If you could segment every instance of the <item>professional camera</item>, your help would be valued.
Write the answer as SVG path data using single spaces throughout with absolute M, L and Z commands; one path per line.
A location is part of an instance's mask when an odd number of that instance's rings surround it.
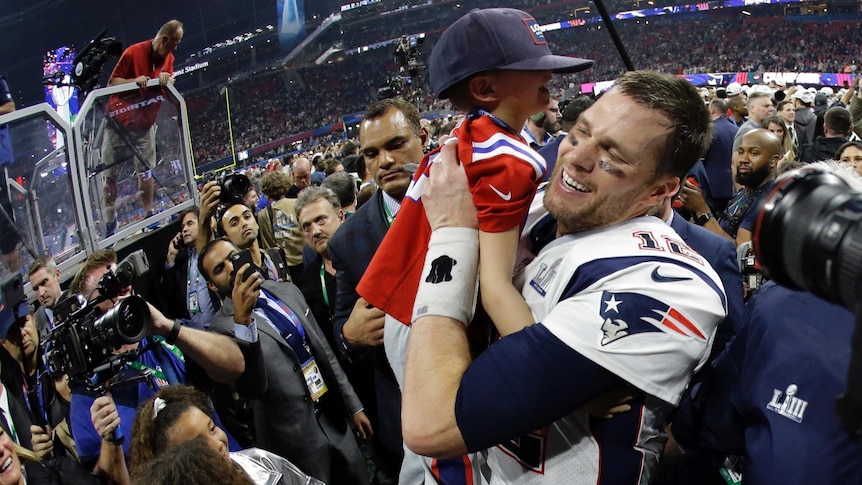
M 754 244 L 756 257 L 766 276 L 782 285 L 809 291 L 827 300 L 837 303 L 858 314 L 860 307 L 860 279 L 862 268 L 862 194 L 855 192 L 837 175 L 811 168 L 786 173 L 779 179 L 766 199 L 755 229 Z
M 204 184 L 216 180 L 221 189 L 220 200 L 227 203 L 241 203 L 251 187 L 251 183 L 247 176 L 239 173 L 229 173 L 225 171 L 217 175 L 211 172 L 204 174 L 202 179 Z
M 42 342 L 46 350 L 44 358 L 47 371 L 51 376 L 56 377 L 66 374 L 72 379 L 84 378 L 85 383 L 89 382 L 88 375 L 94 375 L 121 367 L 125 362 L 115 360 L 112 352 L 123 345 L 139 342 L 147 335 L 150 325 L 150 313 L 146 302 L 138 296 L 131 296 L 120 301 L 104 315 L 99 316 L 95 305 L 89 305 L 73 313 L 63 322 L 54 328 Z
M 113 37 L 105 37 L 107 30 L 103 30 L 73 59 L 74 69 L 71 78 L 74 85 L 78 87 L 82 98 L 97 86 L 105 63 L 111 58 L 120 56 L 122 52 L 122 44 Z
M 124 287 L 148 271 L 149 267 L 143 250 L 131 254 L 118 264 L 116 271 L 107 270 L 99 281 L 97 288 L 99 295 L 86 303 L 74 295 L 58 303 L 57 308 L 67 308 L 70 313 L 53 328 L 42 340 L 41 344 L 45 350 L 44 361 L 48 373 L 54 377 L 67 374 L 74 385 L 83 384 L 95 391 L 115 375 L 126 362 L 134 360 L 146 349 L 114 354 L 115 350 L 124 345 L 139 342 L 148 334 L 151 322 L 149 307 L 143 299 L 135 295 L 121 300 L 102 316 L 98 310 L 98 303 L 116 298 Z

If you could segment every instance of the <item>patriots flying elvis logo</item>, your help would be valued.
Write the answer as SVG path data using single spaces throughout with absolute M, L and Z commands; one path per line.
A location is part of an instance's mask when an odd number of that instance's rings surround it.
M 664 332 L 673 333 L 705 341 L 705 337 L 699 329 L 687 318 L 674 308 L 654 298 L 636 293 L 603 291 L 600 304 L 599 312 L 603 320 L 602 329 L 604 335 L 601 342 L 603 346 L 627 336 L 639 333 L 650 332 Z

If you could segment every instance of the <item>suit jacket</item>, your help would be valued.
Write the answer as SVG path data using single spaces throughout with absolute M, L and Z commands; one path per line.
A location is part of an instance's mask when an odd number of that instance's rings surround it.
M 41 306 L 34 312 L 34 317 L 39 336 L 41 338 L 47 336 L 48 318 L 45 307 Z M 57 301 L 58 303 L 63 301 L 70 296 L 69 290 L 63 291 Z M 51 322 L 54 326 L 58 323 L 56 320 L 56 316 L 53 316 Z
M 34 316 L 35 322 L 40 338 L 44 337 L 47 333 L 48 321 L 48 317 L 45 310 L 45 307 L 41 306 L 35 311 Z
M 188 274 L 189 270 L 188 265 L 190 254 L 188 250 L 182 250 L 177 255 L 175 259 L 175 263 L 170 269 L 164 270 L 161 276 L 160 281 L 161 310 L 170 318 L 180 318 L 189 319 L 190 317 L 186 300 L 188 291 Z M 219 301 L 218 295 L 210 290 L 209 295 L 214 308 L 218 309 Z
M 711 358 L 720 352 L 735 333 L 738 325 L 742 320 L 744 309 L 742 277 L 738 266 L 735 246 L 731 241 L 715 234 L 701 227 L 684 220 L 679 214 L 674 213 L 671 222 L 671 226 L 689 246 L 703 256 L 712 266 L 720 278 L 724 286 L 727 298 L 728 310 L 727 317 L 718 325 L 711 352 Z
M 28 449 L 32 448 L 31 442 L 32 436 L 30 430 L 30 426 L 34 424 L 30 414 L 27 408 L 21 400 L 23 398 L 12 392 L 7 386 L 9 410 L 9 415 L 4 416 L 5 423 L 0 421 L 5 432 L 11 437 L 11 432 L 6 426 L 7 423 L 12 424 L 15 428 L 20 445 Z
M 738 147 L 740 142 L 743 136 L 750 131 L 762 128 L 762 125 L 752 119 L 750 119 L 738 127 L 734 136 L 733 145 L 732 145 L 734 152 Z
M 331 348 L 337 352 L 339 343 L 334 337 L 332 330 L 332 313 L 336 299 L 336 277 L 324 271 L 323 276 L 326 287 L 326 298 L 324 298 L 324 287 L 321 281 L 320 271 L 324 261 L 321 255 L 314 253 L 314 257 L 307 259 L 303 258 L 303 275 L 297 285 L 305 298 L 318 324 L 324 333 Z
M 714 136 L 703 162 L 709 184 L 712 198 L 721 199 L 728 199 L 734 196 L 733 178 L 731 164 L 734 138 L 738 129 L 735 125 L 726 118 L 722 116 L 713 121 Z M 714 212 L 723 211 L 725 207 L 714 208 L 710 205 Z
M 350 356 L 349 376 L 361 398 L 369 410 L 368 414 L 375 428 L 375 433 L 372 444 L 378 449 L 381 445 L 397 462 L 403 454 L 400 413 L 401 409 L 401 393 L 382 346 L 370 348 L 347 347 L 342 336 L 343 327 L 359 297 L 355 289 L 389 228 L 382 209 L 383 199 L 382 190 L 378 191 L 341 225 L 332 236 L 327 246 L 328 253 L 336 270 L 337 292 L 333 322 L 334 339 L 342 343 L 340 350 Z
M 388 230 L 388 226 L 382 211 L 383 195 L 379 189 L 373 196 L 337 229 L 328 242 L 327 249 L 336 271 L 337 287 L 336 307 L 333 322 L 335 335 L 341 335 L 342 329 L 359 297 L 356 292 L 356 288 L 368 265 Z
M 328 388 L 317 404 L 312 401 L 302 372 L 302 364 L 290 346 L 272 326 L 262 321 L 257 322 L 258 342 L 250 343 L 236 339 L 245 357 L 246 369 L 236 383 L 236 389 L 242 395 L 254 400 L 254 412 L 258 446 L 288 459 L 308 474 L 330 484 L 330 464 L 335 463 L 352 470 L 358 483 L 367 483 L 365 464 L 348 422 L 348 417 L 363 409 L 326 339 L 314 319 L 304 298 L 296 286 L 289 282 L 275 283 L 266 280 L 262 287 L 292 310 L 302 323 L 313 355 Z M 209 330 L 234 337 L 234 305 L 229 298 L 224 300 L 221 310 L 217 313 Z

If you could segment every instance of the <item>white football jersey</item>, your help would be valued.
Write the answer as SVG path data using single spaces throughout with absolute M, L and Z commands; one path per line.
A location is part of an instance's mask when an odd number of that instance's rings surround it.
M 522 293 L 536 319 L 565 344 L 647 395 L 633 404 L 633 410 L 610 419 L 594 418 L 579 410 L 544 429 L 488 450 L 491 484 L 574 483 L 648 483 L 664 443 L 660 432 L 664 414 L 677 404 L 694 370 L 706 361 L 714 329 L 725 316 L 727 305 L 722 283 L 710 264 L 687 246 L 671 227 L 655 217 L 641 217 L 607 228 L 560 237 L 546 246 L 519 276 L 523 282 Z M 578 386 L 578 376 L 572 374 L 570 382 L 559 382 L 559 386 Z

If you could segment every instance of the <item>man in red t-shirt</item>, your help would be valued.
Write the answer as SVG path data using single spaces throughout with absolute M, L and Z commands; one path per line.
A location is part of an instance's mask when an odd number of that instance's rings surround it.
M 107 168 L 105 172 L 105 198 L 107 235 L 113 234 L 116 228 L 114 205 L 118 190 L 118 171 L 117 162 L 134 159 L 140 189 L 143 194 L 143 207 L 146 215 L 152 214 L 154 183 L 151 171 L 155 165 L 155 123 L 163 96 L 160 92 L 145 90 L 148 79 L 158 78 L 162 86 L 174 82 L 173 71 L 174 58 L 173 53 L 183 38 L 183 24 L 177 20 L 171 20 L 160 28 L 154 39 L 133 44 L 125 50 L 111 74 L 108 85 L 113 86 L 135 82 L 142 90 L 113 96 L 109 100 L 106 116 L 107 122 L 101 149 L 102 162 Z

